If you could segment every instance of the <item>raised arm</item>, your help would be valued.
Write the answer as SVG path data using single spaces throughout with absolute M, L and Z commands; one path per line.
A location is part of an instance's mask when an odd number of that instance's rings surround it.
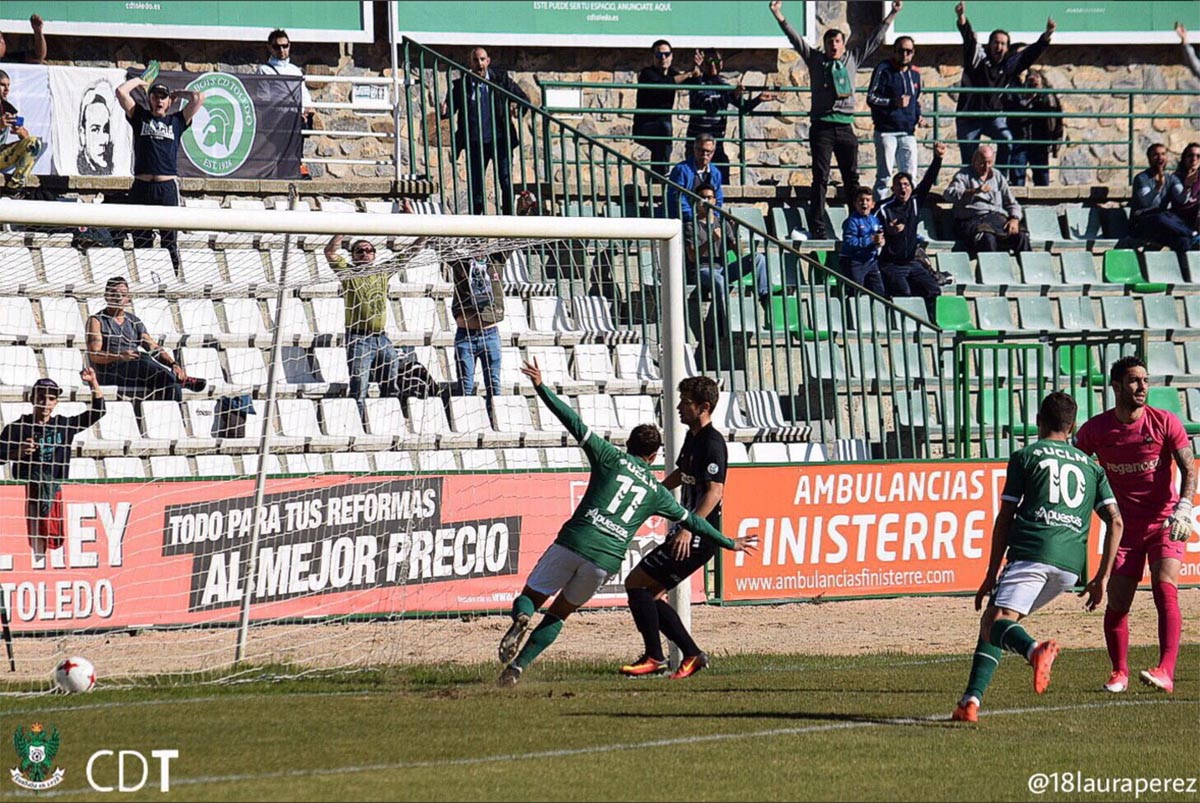
M 324 255 L 330 267 L 336 271 L 341 265 L 335 264 L 337 256 L 344 238 L 343 234 L 334 234 L 324 248 Z
M 541 372 L 536 360 L 531 363 L 527 362 L 520 369 L 531 381 L 539 398 L 563 425 L 584 451 L 591 464 L 595 464 L 605 455 L 616 450 L 611 444 L 591 431 L 574 410 L 556 395 L 542 382 Z
M 1183 49 L 1185 62 L 1196 77 L 1200 78 L 1200 57 L 1198 57 L 1193 47 L 1189 45 L 1187 37 L 1187 31 L 1181 22 L 1175 22 L 1175 31 L 1179 35 Z
M 890 12 L 883 20 L 868 39 L 862 41 L 854 47 L 858 63 L 861 64 L 883 44 L 887 33 L 903 5 L 903 0 L 893 0 Z
M 182 109 L 182 113 L 184 120 L 190 123 L 195 115 L 204 104 L 205 97 L 203 92 L 197 92 L 189 90 L 176 90 L 171 93 L 171 100 L 185 100 L 186 104 Z
M 116 87 L 115 94 L 119 104 L 125 112 L 127 117 L 132 117 L 138 106 L 132 95 L 133 91 L 139 88 L 146 88 L 147 84 L 142 78 L 135 76 Z
M 934 157 L 927 168 L 919 185 L 913 190 L 919 204 L 923 203 L 935 184 L 942 164 L 942 160 L 947 148 L 945 142 L 934 142 Z
M 807 64 L 813 52 L 807 43 L 787 21 L 782 11 L 782 0 L 771 0 L 770 9 L 777 22 L 793 47 Z
M 30 56 L 27 62 L 35 64 L 44 64 L 47 54 L 47 45 L 43 30 L 44 23 L 41 17 L 34 13 L 30 18 L 30 22 L 33 35 L 33 48 Z

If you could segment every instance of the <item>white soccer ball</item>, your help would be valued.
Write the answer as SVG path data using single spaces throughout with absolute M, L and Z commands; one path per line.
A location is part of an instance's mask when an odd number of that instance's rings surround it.
M 79 656 L 74 656 L 61 661 L 55 669 L 55 680 L 59 688 L 69 693 L 85 693 L 93 690 L 96 683 L 96 673 L 93 664 L 86 658 Z

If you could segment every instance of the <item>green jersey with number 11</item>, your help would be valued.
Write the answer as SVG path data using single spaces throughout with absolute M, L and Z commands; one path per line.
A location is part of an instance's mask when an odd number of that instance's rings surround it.
M 1008 538 L 1007 557 L 1009 562 L 1022 560 L 1048 564 L 1081 576 L 1085 567 L 1087 542 L 1092 511 L 1116 503 L 1103 469 L 1080 450 L 1063 441 L 1042 439 L 1019 450 L 1010 457 L 1002 499 L 1019 504 Z
M 643 460 L 617 448 L 589 429 L 570 407 L 543 384 L 536 387 L 537 394 L 577 441 L 589 460 L 591 473 L 586 492 L 571 517 L 560 529 L 555 542 L 611 573 L 617 572 L 631 541 L 644 522 L 653 515 L 660 515 L 672 521 L 684 521 L 687 529 L 696 534 L 711 539 L 726 548 L 734 548 L 734 543 L 705 521 L 686 510 L 654 476 L 652 468 Z

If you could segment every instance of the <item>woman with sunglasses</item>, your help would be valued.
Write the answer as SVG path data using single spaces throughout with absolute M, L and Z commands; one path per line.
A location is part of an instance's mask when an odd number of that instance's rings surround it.
M 668 172 L 673 148 L 672 133 L 672 116 L 670 112 L 674 107 L 677 90 L 670 88 L 658 88 L 642 86 L 636 92 L 636 109 L 632 129 L 636 143 L 650 151 L 650 166 L 654 171 L 664 175 Z M 640 71 L 637 78 L 638 85 L 680 84 L 691 76 L 700 76 L 700 54 L 697 50 L 694 68 L 690 71 L 682 71 L 673 67 L 673 51 L 669 42 L 661 38 L 652 45 L 649 64 Z

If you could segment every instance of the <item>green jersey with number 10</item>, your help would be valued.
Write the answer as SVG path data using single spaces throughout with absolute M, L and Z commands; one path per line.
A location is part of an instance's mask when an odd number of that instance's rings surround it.
M 1002 499 L 1019 505 L 1008 537 L 1007 556 L 1009 562 L 1022 560 L 1048 564 L 1082 576 L 1086 561 L 1087 540 L 1092 511 L 1116 502 L 1102 468 L 1081 451 L 1064 441 L 1042 439 L 1019 450 L 1010 457 Z
M 617 572 L 631 541 L 646 520 L 656 514 L 673 521 L 684 521 L 688 530 L 717 542 L 726 548 L 733 548 L 734 542 L 724 536 L 707 522 L 686 510 L 654 476 L 652 468 L 643 460 L 619 449 L 591 431 L 570 407 L 543 384 L 536 387 L 538 395 L 577 441 L 589 460 L 591 473 L 586 492 L 571 517 L 560 529 L 555 542 L 611 573 Z

